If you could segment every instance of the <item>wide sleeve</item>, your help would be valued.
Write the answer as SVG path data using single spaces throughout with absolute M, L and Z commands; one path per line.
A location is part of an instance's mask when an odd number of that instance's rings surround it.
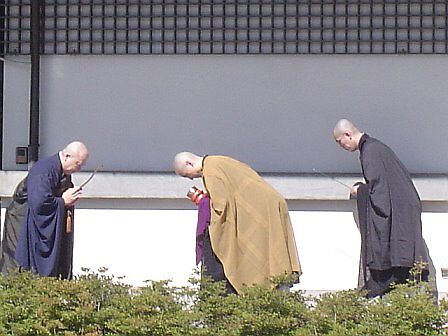
M 199 236 L 203 235 L 210 222 L 210 200 L 208 196 L 202 198 L 198 206 L 198 216 L 197 227 L 197 231 L 196 235 Z
M 28 205 L 34 219 L 34 222 L 44 226 L 53 221 L 55 216 L 57 216 L 64 211 L 65 207 L 63 199 L 54 195 L 53 190 L 57 185 L 58 181 L 55 177 L 50 174 L 35 174 L 37 175 L 29 176 L 27 184 L 28 190 Z
M 204 177 L 204 184 L 210 196 L 210 203 L 211 211 L 214 212 L 214 215 L 219 217 L 224 214 L 227 206 L 228 198 L 229 200 L 228 191 L 223 181 L 218 177 L 213 175 L 211 176 Z
M 369 187 L 369 200 L 372 207 L 376 214 L 382 217 L 388 217 L 391 212 L 391 203 L 389 186 L 384 162 L 378 149 L 365 151 L 362 162 L 364 175 Z

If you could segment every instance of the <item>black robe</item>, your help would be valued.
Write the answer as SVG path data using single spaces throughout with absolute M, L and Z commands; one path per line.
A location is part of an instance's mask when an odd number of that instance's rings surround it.
M 73 243 L 73 222 L 67 227 L 68 210 L 72 214 L 73 208 L 67 209 L 61 196 L 66 189 L 73 186 L 69 176 L 64 176 L 58 153 L 56 155 L 40 160 L 33 166 L 29 172 L 26 185 L 28 190 L 27 207 L 23 227 L 20 234 L 15 255 L 15 259 L 22 268 L 32 271 L 42 276 L 53 276 L 68 279 L 72 277 Z
M 386 287 L 392 282 L 404 282 L 409 276 L 409 268 L 413 267 L 415 262 L 425 262 L 427 272 L 432 264 L 426 244 L 422 236 L 421 207 L 421 202 L 408 171 L 390 148 L 376 139 L 364 134 L 360 140 L 359 146 L 362 169 L 366 184 L 360 184 L 358 191 L 358 209 L 362 246 L 362 263 L 368 270 L 363 274 L 377 276 L 377 280 L 384 283 Z M 370 279 L 366 279 L 368 288 Z M 382 295 L 381 290 L 378 295 Z M 389 271 L 385 273 L 380 271 Z
M 7 274 L 19 268 L 19 266 L 14 256 L 20 231 L 23 225 L 24 218 L 27 207 L 27 201 L 26 178 L 24 178 L 17 186 L 14 192 L 12 200 L 8 206 L 5 213 L 5 218 L 3 230 L 3 235 L 1 243 L 0 273 Z

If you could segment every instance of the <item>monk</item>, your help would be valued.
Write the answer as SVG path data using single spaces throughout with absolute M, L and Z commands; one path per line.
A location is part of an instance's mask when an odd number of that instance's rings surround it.
M 334 127 L 333 134 L 335 141 L 344 149 L 351 152 L 359 151 L 362 170 L 365 183 L 357 183 L 353 186 L 351 194 L 357 198 L 357 204 L 361 237 L 361 262 L 363 266 L 364 282 L 364 288 L 369 298 L 383 295 L 391 290 L 391 284 L 405 283 L 411 276 L 410 270 L 416 263 L 420 262 L 425 266 L 421 276 L 423 280 L 428 280 L 430 270 L 435 271 L 425 242 L 422 236 L 421 208 L 421 201 L 407 169 L 390 148 L 378 140 L 364 133 L 360 132 L 352 122 L 346 119 L 340 119 Z M 431 276 L 435 282 L 435 272 Z
M 3 231 L 3 236 L 1 242 L 0 273 L 4 274 L 8 274 L 17 270 L 19 266 L 15 258 L 15 254 L 18 238 L 24 223 L 25 215 L 28 207 L 27 182 L 27 176 L 19 182 L 14 191 L 11 201 L 6 209 Z M 60 185 L 60 189 L 57 194 L 62 195 L 63 192 L 69 188 L 73 187 L 71 179 L 71 175 L 65 175 L 61 177 Z
M 79 187 L 75 187 L 71 184 L 68 189 L 61 184 L 65 177 L 77 172 L 85 165 L 89 155 L 88 149 L 82 142 L 74 141 L 69 144 L 62 150 L 54 155 L 36 162 L 29 172 L 26 180 L 27 196 L 27 206 L 23 226 L 20 233 L 15 254 L 15 258 L 22 269 L 30 270 L 41 276 L 51 276 L 69 280 L 72 276 L 73 242 L 74 223 L 73 219 L 75 202 L 80 198 L 82 191 Z
M 239 294 L 245 285 L 266 284 L 275 276 L 294 273 L 301 275 L 301 270 L 292 227 L 286 203 L 283 197 L 271 186 L 267 183 L 249 166 L 232 158 L 223 156 L 206 156 L 202 157 L 189 152 L 181 152 L 176 155 L 173 163 L 176 174 L 190 179 L 202 178 L 204 187 L 210 199 L 210 222 L 208 230 L 212 250 L 222 264 L 224 277 Z
M 14 257 L 19 234 L 22 227 L 27 206 L 26 177 L 19 182 L 14 191 L 12 198 L 12 200 L 6 209 L 1 246 L 0 271 L 3 274 L 7 274 L 19 268 L 18 264 Z

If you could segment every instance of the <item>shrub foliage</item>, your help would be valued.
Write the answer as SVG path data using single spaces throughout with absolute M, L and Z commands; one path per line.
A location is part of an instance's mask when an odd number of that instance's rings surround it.
M 95 336 L 104 335 L 136 336 L 159 335 L 168 336 L 172 335 L 259 336 L 370 335 L 445 335 L 447 304 L 444 300 L 440 305 L 434 304 L 434 298 L 426 287 L 413 283 L 398 286 L 382 299 L 368 300 L 364 298 L 363 293 L 353 290 L 324 294 L 319 297 L 308 297 L 300 291 L 284 291 L 275 289 L 276 285 L 247 287 L 241 295 L 227 295 L 223 284 L 197 280 L 197 276 L 191 278 L 189 286 L 181 287 L 172 286 L 169 281 L 149 282 L 142 288 L 131 287 L 108 275 L 106 268 L 95 272 L 86 269 L 84 274 L 70 281 L 35 276 L 27 272 L 16 273 L 0 277 L 0 335 L 28 336 L 33 335 Z

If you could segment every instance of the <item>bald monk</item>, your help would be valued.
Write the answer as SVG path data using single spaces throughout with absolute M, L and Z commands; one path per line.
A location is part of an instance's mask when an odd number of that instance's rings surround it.
M 74 204 L 80 197 L 82 193 L 81 189 L 70 184 L 68 189 L 61 184 L 64 179 L 79 171 L 86 162 L 89 155 L 88 149 L 82 142 L 74 141 L 69 144 L 62 150 L 54 155 L 36 162 L 29 172 L 26 180 L 27 196 L 27 206 L 23 226 L 20 233 L 15 254 L 15 258 L 20 266 L 24 269 L 29 270 L 41 276 L 49 276 L 70 279 L 72 275 L 73 243 L 73 218 Z
M 359 150 L 361 165 L 365 183 L 358 183 L 353 186 L 351 194 L 357 198 L 357 204 L 361 237 L 361 259 L 365 283 L 364 287 L 368 292 L 367 297 L 381 296 L 390 291 L 392 283 L 404 283 L 411 277 L 410 270 L 416 262 L 423 262 L 425 266 L 422 275 L 423 280 L 428 280 L 429 271 L 435 282 L 435 273 L 426 244 L 422 236 L 421 207 L 420 199 L 407 169 L 390 148 L 378 140 L 364 133 L 360 132 L 352 122 L 346 119 L 340 119 L 335 125 L 333 133 L 335 141 L 344 149 L 351 152 Z
M 12 196 L 12 199 L 6 209 L 3 230 L 3 234 L 1 242 L 0 267 L 0 273 L 4 274 L 8 274 L 17 270 L 19 266 L 15 258 L 15 253 L 19 234 L 23 226 L 25 214 L 27 210 L 27 189 L 26 187 L 27 177 L 26 177 L 20 181 L 16 187 Z M 56 193 L 62 196 L 62 192 L 73 186 L 70 175 L 64 175 L 60 182 L 60 190 Z
M 208 229 L 212 250 L 222 265 L 223 275 L 237 293 L 241 293 L 244 285 L 264 284 L 269 283 L 272 277 L 287 274 L 296 273 L 300 276 L 301 270 L 292 227 L 286 203 L 283 197 L 272 187 L 268 184 L 252 169 L 247 165 L 229 157 L 221 156 L 206 156 L 202 157 L 189 152 L 181 152 L 176 155 L 173 163 L 175 172 L 180 176 L 192 179 L 202 177 L 204 186 L 210 198 L 210 223 Z

